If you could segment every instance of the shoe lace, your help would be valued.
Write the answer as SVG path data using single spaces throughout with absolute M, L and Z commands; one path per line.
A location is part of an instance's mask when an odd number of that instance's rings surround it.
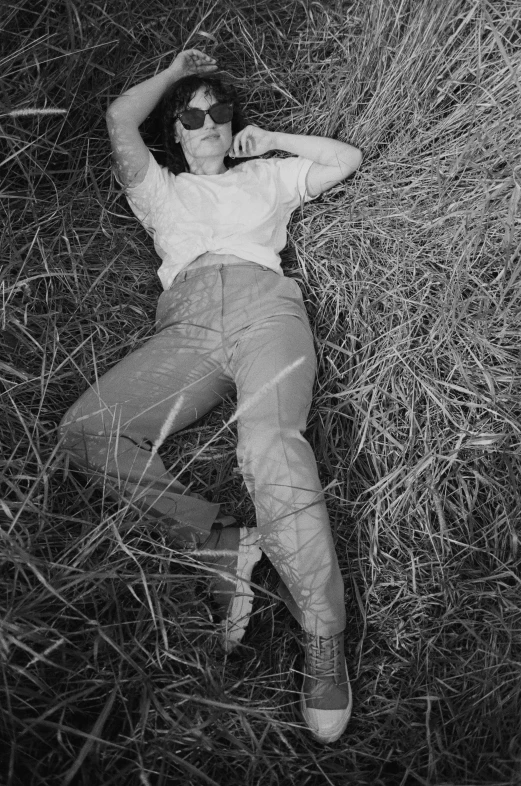
M 318 679 L 328 677 L 339 678 L 340 650 L 340 641 L 338 636 L 324 637 L 309 635 L 307 643 L 307 673 L 311 676 L 318 678 Z

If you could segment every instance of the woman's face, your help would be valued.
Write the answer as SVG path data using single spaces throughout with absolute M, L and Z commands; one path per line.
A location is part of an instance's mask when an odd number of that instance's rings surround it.
M 175 134 L 176 141 L 180 142 L 188 164 L 193 171 L 192 163 L 197 170 L 197 164 L 209 159 L 223 159 L 231 145 L 232 139 L 231 122 L 217 125 L 207 113 L 204 124 L 200 129 L 188 130 L 184 128 L 180 120 L 176 120 Z M 202 85 L 189 101 L 187 108 L 198 108 L 206 110 L 216 103 L 216 98 Z

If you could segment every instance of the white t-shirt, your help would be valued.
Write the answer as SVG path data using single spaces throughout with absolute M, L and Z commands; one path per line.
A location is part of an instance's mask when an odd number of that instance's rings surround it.
M 267 266 L 281 275 L 280 253 L 287 241 L 287 225 L 292 211 L 309 198 L 306 192 L 306 175 L 313 161 L 300 157 L 261 159 L 248 160 L 220 175 L 196 175 L 185 173 L 175 176 L 166 168 L 160 166 L 151 154 L 148 168 L 143 182 L 126 189 L 127 198 L 133 212 L 153 238 L 155 248 L 162 261 L 158 274 L 165 290 L 169 288 L 177 274 L 199 256 L 207 252 L 232 255 Z

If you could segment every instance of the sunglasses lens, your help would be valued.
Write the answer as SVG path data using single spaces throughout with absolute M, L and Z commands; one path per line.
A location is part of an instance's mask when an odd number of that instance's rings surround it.
M 190 108 L 185 110 L 178 116 L 183 126 L 187 130 L 196 130 L 202 128 L 204 125 L 206 113 L 204 110 L 197 108 Z M 218 103 L 209 108 L 208 113 L 212 119 L 217 124 L 223 124 L 231 121 L 233 114 L 233 106 L 225 103 Z
M 224 103 L 218 103 L 210 108 L 209 113 L 214 122 L 218 124 L 223 124 L 231 121 L 233 114 L 233 108 L 231 105 Z
M 205 120 L 205 114 L 203 110 L 196 108 L 190 108 L 192 109 L 187 109 L 182 112 L 179 117 L 184 128 L 188 130 L 195 130 L 203 127 Z

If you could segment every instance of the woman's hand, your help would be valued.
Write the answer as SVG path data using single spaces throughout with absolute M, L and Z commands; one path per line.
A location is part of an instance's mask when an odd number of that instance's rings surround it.
M 196 49 L 188 49 L 180 52 L 174 60 L 168 70 L 175 74 L 176 80 L 189 75 L 198 75 L 210 73 L 217 70 L 217 61 L 212 57 Z
M 232 144 L 228 151 L 228 155 L 233 158 L 249 157 L 258 155 L 262 155 L 276 148 L 275 140 L 276 134 L 252 125 L 248 126 L 236 134 L 232 140 Z

